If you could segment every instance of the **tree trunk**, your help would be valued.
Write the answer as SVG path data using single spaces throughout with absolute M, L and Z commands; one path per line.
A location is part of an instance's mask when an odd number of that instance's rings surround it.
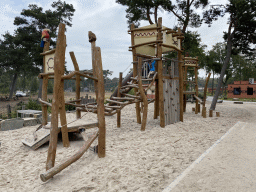
M 17 79 L 18 75 L 19 74 L 15 73 L 13 79 L 10 91 L 9 98 L 10 100 L 13 96 L 13 93 L 15 89 Z
M 216 105 L 217 101 L 220 91 L 223 80 L 228 64 L 230 60 L 232 48 L 232 39 L 234 35 L 234 31 L 231 35 L 230 33 L 230 31 L 228 35 L 227 48 L 227 52 L 223 67 L 222 68 L 220 76 L 218 81 L 218 85 L 212 102 L 211 105 L 210 110 L 215 110 Z
M 213 70 L 213 74 L 212 87 L 212 97 L 213 95 L 214 83 L 214 72 Z

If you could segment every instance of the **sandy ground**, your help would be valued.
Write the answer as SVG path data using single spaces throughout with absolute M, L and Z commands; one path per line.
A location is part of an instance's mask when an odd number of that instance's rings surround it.
M 155 192 L 161 191 L 165 188 L 207 149 L 211 146 L 234 125 L 239 121 L 250 123 L 255 123 L 256 104 L 248 104 L 236 105 L 232 103 L 222 103 L 217 106 L 216 111 L 220 111 L 221 117 L 204 118 L 199 114 L 195 115 L 192 111 L 193 104 L 187 104 L 187 111 L 184 115 L 184 121 L 161 128 L 159 125 L 159 119 L 153 120 L 153 104 L 149 105 L 147 126 L 145 132 L 140 132 L 140 125 L 136 123 L 135 109 L 134 105 L 127 106 L 122 111 L 122 128 L 116 128 L 116 115 L 106 118 L 106 158 L 100 158 L 90 150 L 85 153 L 79 160 L 61 172 L 45 183 L 41 181 L 39 175 L 45 171 L 45 164 L 47 156 L 48 144 L 44 145 L 36 151 L 31 150 L 22 144 L 21 140 L 32 134 L 36 127 L 28 127 L 16 130 L 1 132 L 0 137 L 1 146 L 0 151 L 0 191 L 59 191 L 76 192 L 80 191 L 93 192 L 99 191 L 114 192 L 131 192 L 135 191 L 142 192 Z M 83 145 L 83 141 L 80 135 L 72 135 L 71 139 L 71 146 L 64 149 L 60 140 L 58 143 L 56 159 L 56 165 L 73 155 Z M 96 115 L 89 113 L 82 118 L 84 119 L 96 120 Z M 67 114 L 68 118 L 75 119 L 75 114 Z M 89 133 L 95 131 L 95 129 L 85 130 Z M 96 145 L 98 141 L 95 141 L 92 146 Z M 209 109 L 210 103 L 205 106 Z

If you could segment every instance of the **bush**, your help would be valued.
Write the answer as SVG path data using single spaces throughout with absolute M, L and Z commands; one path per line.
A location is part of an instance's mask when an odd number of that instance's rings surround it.
M 26 109 L 37 110 L 42 110 L 41 104 L 40 104 L 35 100 L 29 99 L 28 105 L 27 103 L 26 105 Z

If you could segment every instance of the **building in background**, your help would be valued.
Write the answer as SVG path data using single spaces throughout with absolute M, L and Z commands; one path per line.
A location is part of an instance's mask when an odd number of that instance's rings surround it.
M 228 93 L 227 97 L 230 98 L 248 98 L 248 99 L 252 98 L 256 98 L 256 83 L 254 83 L 254 78 L 250 78 L 249 81 L 234 81 L 234 83 L 228 85 Z

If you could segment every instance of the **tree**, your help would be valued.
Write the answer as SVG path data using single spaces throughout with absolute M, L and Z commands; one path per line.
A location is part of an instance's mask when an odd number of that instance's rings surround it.
M 173 14 L 178 19 L 180 26 L 183 26 L 182 31 L 184 34 L 188 25 L 192 27 L 198 27 L 201 25 L 202 21 L 199 14 L 194 11 L 200 7 L 205 8 L 206 5 L 208 5 L 208 0 L 176 0 L 176 4 L 173 4 L 171 0 L 117 0 L 115 1 L 120 4 L 128 7 L 126 10 L 127 13 L 126 18 L 128 18 L 128 24 L 135 23 L 136 26 L 139 26 L 139 21 L 144 20 L 148 21 L 150 25 L 151 24 L 157 23 L 158 14 L 158 10 L 163 10 Z M 154 18 L 154 23 L 151 18 L 152 14 Z
M 53 10 L 47 10 L 43 13 L 43 8 L 38 6 L 34 4 L 30 4 L 28 9 L 23 9 L 21 13 L 21 17 L 15 17 L 14 24 L 18 26 L 16 32 L 19 38 L 19 45 L 22 46 L 27 53 L 30 57 L 30 61 L 36 65 L 42 67 L 42 56 L 39 56 L 43 49 L 39 46 L 40 44 L 41 34 L 43 29 L 46 28 L 50 29 L 51 43 L 51 47 L 55 46 L 57 42 L 53 40 L 57 37 L 57 29 L 60 22 L 65 24 L 70 27 L 73 25 L 68 21 L 72 21 L 72 17 L 75 11 L 72 4 L 68 4 L 64 1 L 63 3 L 59 0 L 57 2 L 53 2 L 51 6 L 57 10 L 51 11 Z M 41 89 L 39 89 L 38 97 L 41 97 Z M 40 85 L 42 85 L 42 81 L 40 81 Z
M 211 110 L 215 110 L 216 105 L 218 97 L 220 93 L 220 90 L 226 70 L 231 57 L 232 50 L 235 51 L 241 51 L 243 54 L 252 55 L 255 49 L 251 48 L 252 44 L 256 44 L 256 36 L 255 32 L 256 28 L 256 19 L 255 21 L 256 13 L 256 0 L 229 0 L 229 3 L 225 5 L 220 5 L 212 6 L 210 10 L 207 10 L 204 14 L 204 18 L 206 23 L 210 26 L 214 20 L 218 20 L 219 16 L 223 17 L 225 14 L 229 14 L 228 25 L 229 23 L 228 31 L 224 33 L 224 39 L 227 44 L 226 51 L 226 55 L 219 79 L 217 88 L 210 108 Z
M 36 70 L 39 69 L 34 65 L 30 59 L 30 56 L 22 46 L 20 46 L 19 41 L 19 36 L 15 35 L 13 36 L 11 35 L 7 32 L 6 34 L 2 35 L 4 38 L 4 40 L 0 40 L 0 67 L 4 69 L 9 72 L 12 76 L 12 82 L 10 87 L 9 98 L 10 100 L 13 96 L 13 92 L 14 92 L 17 80 L 19 74 L 26 72 L 27 74 L 35 72 L 40 72 Z

